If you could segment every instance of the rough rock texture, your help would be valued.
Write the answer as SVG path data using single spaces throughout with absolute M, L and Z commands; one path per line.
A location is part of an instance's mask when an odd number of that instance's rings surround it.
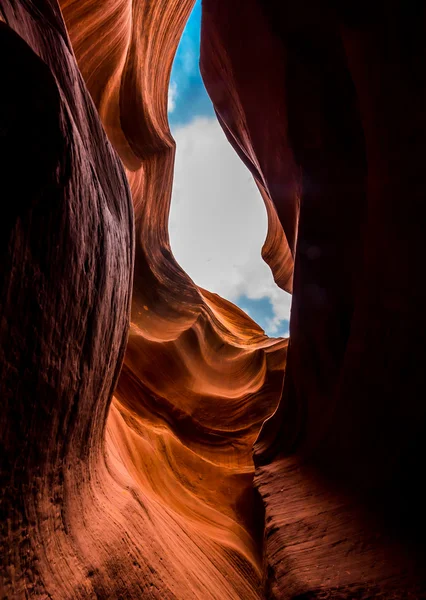
M 279 285 L 294 292 L 288 364 L 286 340 L 271 340 L 238 308 L 193 284 L 172 257 L 167 231 L 175 148 L 167 124 L 167 89 L 172 59 L 193 0 L 62 0 L 60 9 L 56 0 L 0 0 L 1 102 L 0 120 L 1 184 L 8 209 L 1 218 L 0 365 L 0 450 L 1 468 L 0 597 L 6 599 L 202 599 L 315 598 L 424 598 L 424 428 L 425 288 L 422 279 L 425 250 L 423 149 L 425 145 L 425 10 L 412 1 L 366 2 L 255 0 L 203 0 L 202 72 L 220 121 L 231 143 L 254 175 L 269 214 L 269 230 L 263 253 Z M 256 447 L 256 485 L 264 502 L 265 518 L 254 490 L 251 448 L 264 422 Z
M 294 217 L 289 208 L 300 204 L 295 260 L 291 338 L 282 399 L 276 413 L 265 424 L 256 446 L 256 482 L 266 506 L 265 571 L 267 594 L 275 598 L 426 598 L 424 559 L 425 524 L 422 467 L 424 460 L 426 405 L 424 401 L 425 315 L 426 289 L 421 277 L 426 247 L 424 203 L 426 188 L 423 160 L 426 139 L 425 102 L 425 8 L 414 2 L 347 2 L 227 0 L 203 0 L 202 68 L 204 79 L 230 141 L 244 158 L 275 207 L 291 250 L 294 242 Z M 273 256 L 266 256 L 273 270 L 282 269 Z
M 150 501 L 163 508 L 174 522 L 174 530 L 167 531 L 167 519 L 162 512 L 155 523 L 159 531 L 166 530 L 169 548 L 162 550 L 174 562 L 178 555 L 180 567 L 189 583 L 173 592 L 181 598 L 210 594 L 212 598 L 257 598 L 260 592 L 261 557 L 259 547 L 263 522 L 262 508 L 256 501 L 252 487 L 253 469 L 251 449 L 263 421 L 275 408 L 281 390 L 287 343 L 283 340 L 268 340 L 260 329 L 237 308 L 214 295 L 197 288 L 175 261 L 171 253 L 167 230 L 174 157 L 174 145 L 167 123 L 167 90 L 173 56 L 183 27 L 194 2 L 118 3 L 105 4 L 74 2 L 62 2 L 62 8 L 77 59 L 108 134 L 126 166 L 135 208 L 136 232 L 136 258 L 130 336 L 123 369 L 108 424 L 125 464 Z M 194 540 L 199 550 L 199 557 L 192 552 L 188 540 Z M 109 61 L 100 60 L 107 54 Z
M 66 30 L 57 3 L 1 0 L 3 55 L 10 57 L 2 83 L 7 93 L 2 98 L 2 167 L 12 183 L 22 181 L 15 214 L 4 224 L 2 258 L 1 398 L 7 400 L 1 415 L 2 471 L 1 598 L 108 598 L 253 599 L 261 597 L 261 549 L 263 509 L 253 490 L 252 445 L 264 420 L 275 409 L 282 386 L 287 340 L 269 340 L 255 323 L 235 306 L 204 290 L 199 290 L 174 261 L 169 245 L 167 229 L 175 146 L 168 129 L 166 103 L 171 61 L 192 2 L 62 2 Z M 135 266 L 132 270 L 133 226 L 128 189 L 121 165 L 101 129 L 96 108 L 109 138 L 125 165 L 135 210 Z M 111 406 L 111 397 L 121 368 L 129 318 L 129 295 L 133 275 L 130 333 L 124 364 Z M 22 148 L 30 155 L 23 179 Z M 77 69 L 74 52 L 86 84 Z

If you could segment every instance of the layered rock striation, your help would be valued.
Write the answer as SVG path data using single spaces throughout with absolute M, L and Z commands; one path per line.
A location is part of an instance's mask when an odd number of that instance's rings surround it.
M 255 447 L 256 483 L 265 503 L 265 560 L 267 571 L 267 593 L 275 598 L 425 598 L 423 491 L 418 475 L 424 460 L 425 405 L 423 401 L 424 317 L 425 287 L 419 277 L 426 252 L 423 201 L 426 189 L 422 160 L 426 134 L 424 112 L 425 9 L 412 2 L 277 2 L 203 0 L 202 73 L 230 142 L 244 159 L 275 209 L 294 259 L 291 337 L 282 399 L 276 412 L 264 425 Z M 267 253 L 265 257 L 281 284 L 291 275 L 291 262 L 283 277 L 284 261 Z M 238 44 L 233 34 L 238 29 Z
M 49 77 L 58 100 L 57 114 L 69 109 L 73 128 L 58 130 L 63 145 L 54 152 L 46 186 L 58 196 L 56 219 L 45 202 L 37 255 L 29 254 L 29 264 L 42 259 L 51 276 L 50 288 L 42 281 L 46 322 L 33 322 L 31 306 L 17 307 L 7 288 L 1 310 L 14 315 L 16 330 L 4 329 L 5 369 L 15 371 L 15 381 L 4 380 L 12 402 L 1 418 L 7 441 L 4 468 L 7 525 L 2 536 L 5 560 L 2 584 L 5 597 L 102 598 L 257 598 L 261 597 L 263 508 L 253 489 L 252 447 L 262 423 L 276 407 L 283 381 L 287 340 L 269 340 L 260 328 L 239 309 L 215 295 L 197 288 L 172 257 L 167 230 L 175 148 L 167 124 L 166 97 L 172 59 L 192 3 L 111 3 L 63 2 L 61 9 L 53 3 L 12 5 L 3 1 L 4 33 L 27 50 L 30 71 L 37 62 Z M 22 297 L 38 303 L 39 289 L 8 242 L 5 252 L 17 265 L 9 270 L 29 287 Z M 15 386 L 25 368 L 31 383 L 16 417 Z M 31 467 L 16 440 L 22 435 L 45 464 Z M 36 356 L 23 359 L 17 350 L 36 332 L 41 339 Z M 32 80 L 23 79 L 17 91 L 10 84 L 11 106 L 18 95 L 24 111 Z M 44 112 L 33 121 L 42 132 L 55 107 L 43 102 Z M 73 185 L 71 193 L 56 173 L 62 162 Z M 100 201 L 119 207 L 121 220 L 97 207 Z M 21 219 L 16 216 L 6 228 L 5 239 L 12 239 Z M 85 250 L 85 227 L 93 256 L 85 262 L 78 258 Z M 85 381 L 78 396 L 69 378 L 71 368 L 76 382 Z M 49 397 L 36 383 L 48 377 Z M 73 239 L 77 259 L 70 250 L 66 235 Z M 63 236 L 65 258 L 56 249 Z M 57 254 L 52 267 L 50 238 Z M 17 75 L 22 71 L 11 61 L 11 71 Z M 71 415 L 62 423 L 59 416 L 68 410 Z M 17 420 L 25 433 L 14 432 Z M 17 471 L 14 452 L 22 458 Z M 30 194 L 38 194 L 29 178 Z M 120 352 L 111 345 L 121 339 Z M 34 145 L 42 143 L 39 129 Z M 46 372 L 53 363 L 55 369 L 49 377 Z M 82 153 L 81 164 L 71 162 Z M 130 188 L 134 213 L 129 206 Z M 91 315 L 86 322 L 83 309 Z
M 225 134 L 255 178 L 268 213 L 269 231 L 262 252 L 280 286 L 293 293 L 290 341 L 270 338 L 236 306 L 195 285 L 173 258 L 167 232 L 175 148 L 167 123 L 167 94 L 172 58 L 194 0 L 86 0 L 0 0 L 0 46 L 3 57 L 0 140 L 3 195 L 11 200 L 1 222 L 0 458 L 1 468 L 0 598 L 124 599 L 396 598 L 425 598 L 423 492 L 424 423 L 423 380 L 425 290 L 421 275 L 425 253 L 422 151 L 425 142 L 424 9 L 413 2 L 287 2 L 252 0 L 203 0 L 201 64 L 203 76 Z

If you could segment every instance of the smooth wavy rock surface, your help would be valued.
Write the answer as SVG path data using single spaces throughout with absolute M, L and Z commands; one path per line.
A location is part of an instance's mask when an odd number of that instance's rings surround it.
M 292 292 L 291 341 L 271 339 L 237 307 L 196 286 L 173 259 L 167 232 L 175 150 L 167 122 L 167 90 L 172 60 L 193 0 L 62 0 L 0 0 L 0 46 L 3 60 L 0 122 L 1 184 L 7 207 L 1 220 L 0 363 L 0 450 L 1 470 L 0 597 L 6 599 L 236 599 L 425 599 L 424 438 L 425 288 L 422 276 L 426 251 L 424 150 L 426 139 L 425 8 L 412 0 L 369 3 L 363 1 L 203 0 L 201 66 L 204 80 L 228 139 L 253 174 L 268 210 L 269 232 L 262 252 L 280 286 Z
M 261 597 L 261 543 L 264 511 L 253 489 L 252 447 L 263 421 L 275 410 L 282 386 L 287 340 L 272 340 L 236 306 L 194 285 L 172 257 L 167 230 L 175 146 L 168 129 L 166 103 L 171 62 L 192 2 L 63 2 L 61 6 L 67 30 L 55 2 L 2 2 L 4 53 L 14 56 L 6 80 L 5 128 L 11 114 L 21 129 L 11 129 L 3 150 L 12 166 L 26 137 L 26 149 L 34 147 L 18 213 L 4 228 L 6 286 L 2 295 L 2 368 L 2 395 L 10 399 L 2 415 L 2 444 L 5 450 L 2 551 L 2 598 L 170 598 L 253 599 Z M 102 131 L 97 113 L 113 146 L 124 163 L 133 201 L 135 229 L 135 264 L 133 269 L 133 215 L 121 164 Z M 46 129 L 45 144 L 53 153 L 45 159 L 38 149 Z M 128 333 L 128 345 L 117 388 L 116 384 Z M 134 279 L 128 332 L 130 288 Z M 52 146 L 49 127 L 59 146 Z M 33 114 L 25 106 L 31 97 Z
M 424 559 L 425 524 L 423 483 L 419 477 L 425 457 L 424 361 L 425 357 L 425 287 L 421 276 L 426 250 L 424 198 L 426 190 L 423 157 L 426 139 L 425 8 L 413 2 L 347 2 L 227 0 L 203 0 L 201 67 L 204 79 L 229 140 L 245 160 L 275 208 L 290 250 L 293 246 L 297 197 L 300 205 L 295 252 L 291 335 L 283 394 L 278 410 L 265 424 L 256 445 L 256 484 L 265 503 L 265 559 L 268 596 L 279 599 L 296 598 L 426 598 Z M 265 256 L 282 283 L 282 259 L 276 264 L 277 254 Z

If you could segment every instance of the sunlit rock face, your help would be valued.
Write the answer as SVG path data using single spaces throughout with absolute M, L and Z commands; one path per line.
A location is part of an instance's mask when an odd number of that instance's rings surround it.
M 280 286 L 294 293 L 288 361 L 286 340 L 269 339 L 242 311 L 214 294 L 196 287 L 172 257 L 167 230 L 175 148 L 167 124 L 167 91 L 171 62 L 193 0 L 62 1 L 0 0 L 0 45 L 3 61 L 0 127 L 2 182 L 12 213 L 1 221 L 1 293 L 0 396 L 1 504 L 0 589 L 2 598 L 135 599 L 379 598 L 425 598 L 423 548 L 424 534 L 422 474 L 425 413 L 423 384 L 425 291 L 422 280 L 425 245 L 423 209 L 424 188 L 425 20 L 410 3 L 351 3 L 203 0 L 202 73 L 228 140 L 254 175 L 268 211 L 269 233 L 262 252 Z M 253 487 L 252 444 L 255 450 L 257 496 Z
M 10 59 L 10 107 L 19 99 L 22 117 L 35 128 L 33 145 L 26 129 L 3 147 L 12 178 L 22 180 L 22 162 L 14 163 L 25 135 L 33 149 L 29 167 L 32 176 L 23 181 L 22 207 L 6 226 L 4 248 L 6 283 L 1 308 L 9 327 L 2 330 L 2 394 L 9 402 L 2 414 L 2 442 L 5 446 L 4 513 L 9 520 L 2 538 L 2 586 L 6 597 L 94 598 L 261 598 L 263 507 L 253 488 L 252 446 L 262 424 L 277 406 L 283 380 L 287 341 L 270 339 L 238 308 L 215 295 L 197 288 L 174 260 L 170 250 L 167 229 L 175 147 L 167 126 L 167 88 L 172 58 L 193 2 L 62 2 L 60 9 L 54 2 L 13 4 L 3 1 L 1 38 L 15 42 L 4 50 Z M 29 114 L 25 103 L 34 96 L 34 115 Z M 124 165 L 133 202 L 135 233 L 129 191 L 121 161 Z M 34 233 L 32 211 L 39 211 Z M 13 48 L 24 47 L 22 61 Z M 44 153 L 42 131 L 51 156 Z M 37 67 L 45 78 L 38 80 Z
M 424 459 L 426 406 L 424 402 L 425 312 L 426 289 L 421 276 L 426 251 L 424 200 L 426 190 L 423 161 L 425 142 L 425 14 L 414 3 L 286 2 L 204 0 L 201 63 L 204 79 L 229 140 L 249 166 L 275 210 L 295 261 L 290 344 L 283 393 L 278 411 L 265 424 L 256 445 L 256 484 L 266 505 L 265 558 L 268 594 L 275 598 L 426 598 L 424 559 L 424 485 L 419 477 Z M 264 255 L 282 285 L 289 277 L 293 266 L 274 253 Z

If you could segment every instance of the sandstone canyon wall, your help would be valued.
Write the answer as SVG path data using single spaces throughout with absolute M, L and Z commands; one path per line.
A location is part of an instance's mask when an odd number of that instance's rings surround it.
M 202 65 L 204 79 L 225 134 L 253 174 L 268 211 L 269 232 L 262 252 L 280 286 L 294 293 L 287 366 L 287 340 L 271 340 L 239 309 L 208 291 L 197 288 L 172 257 L 167 230 L 175 148 L 167 123 L 167 90 L 173 55 L 194 0 L 61 0 L 0 0 L 0 43 L 2 50 L 1 168 L 3 192 L 13 211 L 1 224 L 1 479 L 0 598 L 70 599 L 209 598 L 213 600 L 270 598 L 424 598 L 422 476 L 424 422 L 423 382 L 424 332 L 422 269 L 425 253 L 422 152 L 425 140 L 424 17 L 414 3 L 288 2 L 252 0 L 203 0 Z M 253 486 L 252 446 L 255 441 L 256 482 L 263 504 Z
M 9 114 L 18 96 L 23 110 L 15 115 L 19 124 L 30 91 L 36 98 L 39 87 L 18 78 L 40 64 L 59 99 L 57 112 L 70 110 L 73 129 L 58 130 L 64 145 L 55 150 L 41 191 L 61 198 L 53 216 L 46 201 L 42 204 L 37 251 L 14 250 L 15 228 L 21 226 L 24 242 L 31 233 L 31 208 L 23 207 L 24 222 L 16 215 L 6 227 L 4 255 L 14 261 L 8 272 L 29 287 L 14 293 L 38 304 L 42 286 L 46 323 L 33 320 L 31 306 L 19 305 L 7 286 L 2 306 L 7 322 L 13 312 L 15 325 L 2 330 L 6 391 L 11 399 L 1 420 L 6 435 L 4 475 L 5 527 L 2 537 L 2 596 L 9 598 L 259 598 L 261 594 L 261 549 L 263 510 L 254 493 L 251 449 L 263 421 L 275 409 L 282 386 L 287 340 L 269 340 L 260 328 L 235 306 L 196 286 L 172 259 L 167 230 L 175 148 L 167 124 L 166 101 L 171 62 L 192 2 L 124 3 L 64 2 L 60 8 L 54 3 L 2 2 L 3 32 L 26 50 L 28 67 L 10 61 Z M 66 259 L 59 253 L 50 269 L 51 285 L 34 281 L 21 257 L 27 251 L 30 267 L 39 273 L 38 262 L 49 263 L 52 251 L 48 241 L 52 235 L 55 253 L 62 238 Z M 34 153 L 55 108 L 43 102 L 44 110 L 20 127 L 35 127 Z M 96 209 L 97 192 L 103 201 L 127 209 L 127 218 L 114 224 L 114 216 Z M 104 136 L 99 120 L 124 165 L 134 206 L 135 262 L 133 269 L 133 220 L 121 163 Z M 40 338 L 36 357 L 19 355 L 24 339 L 30 339 L 36 329 Z M 85 254 L 84 228 L 94 251 L 86 263 L 69 252 L 68 235 L 79 253 Z M 17 410 L 15 387 L 23 371 L 28 370 L 27 390 Z M 54 177 L 62 160 L 74 186 L 72 193 Z M 38 455 L 31 464 L 18 440 L 29 436 L 28 444 Z M 40 194 L 29 176 L 26 202 Z M 118 385 L 114 375 L 120 370 L 127 333 L 127 349 Z M 78 397 L 69 380 L 70 372 L 81 387 Z M 13 141 L 18 150 L 8 161 L 15 161 L 24 132 Z M 81 165 L 70 163 L 75 155 L 84 152 Z M 120 353 L 110 346 L 117 337 L 121 342 Z M 129 332 L 129 286 L 133 283 Z M 120 244 L 110 241 L 104 229 L 119 238 Z M 80 170 L 87 179 L 87 190 L 81 182 Z M 5 157 L 12 145 L 4 144 Z
M 425 8 L 414 2 L 271 2 L 203 0 L 202 65 L 205 82 L 230 141 L 244 158 L 267 196 L 275 205 L 290 249 L 295 257 L 290 342 L 283 394 L 278 410 L 265 424 L 255 447 L 256 482 L 265 503 L 265 560 L 267 571 L 267 593 L 276 598 L 426 598 L 424 559 L 424 488 L 421 475 L 425 443 L 424 363 L 425 353 L 425 288 L 421 275 L 426 254 L 423 151 L 425 143 Z M 265 256 L 280 281 L 287 281 L 273 257 Z M 295 248 L 295 208 L 300 207 Z

